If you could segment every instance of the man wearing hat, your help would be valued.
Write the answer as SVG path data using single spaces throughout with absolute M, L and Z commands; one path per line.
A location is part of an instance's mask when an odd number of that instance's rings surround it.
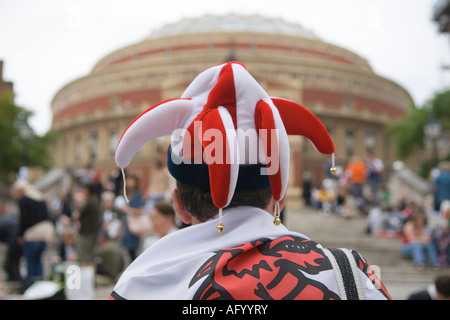
M 115 159 L 118 166 L 123 169 L 127 166 L 136 152 L 148 141 L 166 135 L 171 135 L 167 164 L 170 173 L 176 179 L 177 185 L 172 195 L 174 205 L 181 220 L 191 226 L 166 236 L 140 255 L 126 270 L 117 283 L 111 295 L 111 299 L 324 299 L 390 299 L 389 295 L 366 261 L 355 251 L 324 248 L 304 235 L 290 231 L 282 224 L 279 215 L 284 206 L 288 179 L 290 153 L 288 135 L 301 135 L 307 137 L 319 152 L 331 155 L 334 162 L 334 145 L 324 126 L 310 111 L 296 103 L 286 99 L 270 97 L 249 73 L 244 65 L 238 62 L 227 62 L 208 69 L 196 77 L 179 99 L 167 100 L 151 107 L 133 120 L 123 134 L 116 149 Z

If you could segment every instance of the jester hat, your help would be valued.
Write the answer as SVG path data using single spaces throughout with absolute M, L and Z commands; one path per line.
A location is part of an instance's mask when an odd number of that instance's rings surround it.
M 250 74 L 244 65 L 238 62 L 227 62 L 208 69 L 199 74 L 186 89 L 180 98 L 161 102 L 145 110 L 129 124 L 118 143 L 115 153 L 115 161 L 119 168 L 125 168 L 139 149 L 148 141 L 164 136 L 171 135 L 172 139 L 169 149 L 168 165 L 170 173 L 177 179 L 188 184 L 199 186 L 199 181 L 205 181 L 205 176 L 199 168 L 206 168 L 206 184 L 209 184 L 214 205 L 221 210 L 229 204 L 240 181 L 244 183 L 257 179 L 258 172 L 247 168 L 255 168 L 251 164 L 249 150 L 253 144 L 243 146 L 246 140 L 240 137 L 252 131 L 258 136 L 259 154 L 258 163 L 268 166 L 267 160 L 271 159 L 272 165 L 276 164 L 275 170 L 265 170 L 269 182 L 274 200 L 278 203 L 285 195 L 288 182 L 290 148 L 287 135 L 300 135 L 309 139 L 317 150 L 324 154 L 334 154 L 334 144 L 326 129 L 319 119 L 308 110 L 295 102 L 286 99 L 270 97 Z M 238 178 L 245 175 L 245 179 Z

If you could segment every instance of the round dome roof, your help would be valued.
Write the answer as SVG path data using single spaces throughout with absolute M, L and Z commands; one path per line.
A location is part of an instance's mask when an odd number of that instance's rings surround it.
M 239 32 L 246 31 L 262 33 L 281 34 L 317 39 L 317 38 L 311 30 L 306 29 L 299 24 L 290 23 L 278 18 L 269 18 L 256 15 L 247 16 L 234 14 L 228 14 L 226 15 L 207 15 L 195 18 L 185 18 L 180 21 L 167 24 L 151 32 L 148 38 L 151 39 L 163 37 L 190 33 L 213 32 L 221 31 L 222 32 Z

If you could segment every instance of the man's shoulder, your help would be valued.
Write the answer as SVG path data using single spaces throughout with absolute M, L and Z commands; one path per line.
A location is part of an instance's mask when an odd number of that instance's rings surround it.
M 321 246 L 312 240 L 302 236 L 286 235 L 274 239 L 262 238 L 230 248 L 218 251 L 201 266 L 190 282 L 191 287 L 201 280 L 202 284 L 195 293 L 194 299 L 292 299 L 339 299 L 338 295 L 333 291 L 329 289 L 327 284 L 322 281 L 328 277 L 318 276 L 322 272 L 331 270 L 332 266 L 323 251 Z

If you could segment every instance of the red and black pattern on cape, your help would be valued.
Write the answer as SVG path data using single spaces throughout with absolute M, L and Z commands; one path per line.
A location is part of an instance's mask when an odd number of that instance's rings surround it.
M 323 271 L 332 269 L 330 262 L 314 241 L 294 236 L 284 236 L 274 240 L 265 238 L 246 243 L 236 247 L 219 251 L 204 263 L 191 280 L 190 287 L 200 280 L 205 278 L 193 298 L 202 300 L 219 299 L 255 300 L 260 299 L 268 300 L 273 299 L 279 300 L 284 299 L 314 299 L 327 300 L 340 299 L 339 295 L 329 290 L 325 284 L 307 277 L 308 274 L 315 275 Z
M 393 300 L 392 299 L 386 288 L 370 266 L 370 264 L 364 259 L 361 256 L 357 251 L 353 250 L 352 249 L 352 254 L 355 260 L 358 267 L 368 278 L 372 283 L 373 286 L 380 292 L 389 300 Z

